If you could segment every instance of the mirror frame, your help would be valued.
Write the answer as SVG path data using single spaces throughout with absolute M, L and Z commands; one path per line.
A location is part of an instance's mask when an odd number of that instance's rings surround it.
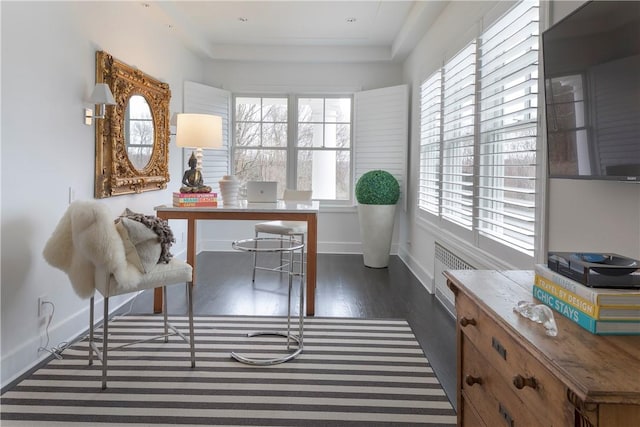
M 113 94 L 116 105 L 106 105 L 105 118 L 95 120 L 95 139 L 96 143 L 95 166 L 95 198 L 103 198 L 126 194 L 165 189 L 169 180 L 168 157 L 170 135 L 169 126 L 169 103 L 171 95 L 169 85 L 158 80 L 114 58 L 104 51 L 96 51 L 96 83 L 107 83 Z M 136 169 L 128 159 L 124 130 L 126 108 L 129 100 L 132 95 L 142 95 L 149 105 L 153 119 L 154 133 L 153 150 L 148 164 L 141 170 Z

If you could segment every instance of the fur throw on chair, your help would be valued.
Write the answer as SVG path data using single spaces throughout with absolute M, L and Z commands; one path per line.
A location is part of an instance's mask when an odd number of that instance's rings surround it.
M 75 201 L 69 207 L 46 244 L 43 253 L 45 260 L 51 265 L 67 273 L 75 292 L 82 298 L 88 298 L 92 296 L 95 290 L 94 274 L 97 266 L 112 274 L 117 282 L 124 288 L 134 288 L 141 278 L 142 274 L 138 269 L 126 260 L 124 245 L 120 236 L 115 227 L 113 218 L 107 206 L 99 201 Z

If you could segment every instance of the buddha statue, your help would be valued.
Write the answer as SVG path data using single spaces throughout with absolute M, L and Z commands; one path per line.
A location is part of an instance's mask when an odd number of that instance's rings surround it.
M 180 192 L 185 193 L 206 193 L 211 192 L 211 187 L 204 185 L 203 180 L 202 174 L 200 170 L 196 169 L 197 160 L 193 152 L 189 159 L 188 164 L 190 169 L 186 170 L 183 176 L 182 182 L 183 186 L 180 188 Z

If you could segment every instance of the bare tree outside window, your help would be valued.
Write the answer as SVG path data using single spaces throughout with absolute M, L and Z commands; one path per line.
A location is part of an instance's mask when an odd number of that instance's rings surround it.
M 234 173 L 241 181 L 278 181 L 280 197 L 286 187 L 287 179 L 287 144 L 288 138 L 287 125 L 288 110 L 286 98 L 236 97 L 235 106 Z

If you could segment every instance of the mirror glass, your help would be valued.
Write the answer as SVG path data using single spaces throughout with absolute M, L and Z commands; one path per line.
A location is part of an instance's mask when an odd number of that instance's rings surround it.
M 153 119 L 149 105 L 144 97 L 140 95 L 134 95 L 128 101 L 125 114 L 125 139 L 127 156 L 134 168 L 138 170 L 143 170 L 148 164 L 153 151 L 154 139 L 154 132 Z

